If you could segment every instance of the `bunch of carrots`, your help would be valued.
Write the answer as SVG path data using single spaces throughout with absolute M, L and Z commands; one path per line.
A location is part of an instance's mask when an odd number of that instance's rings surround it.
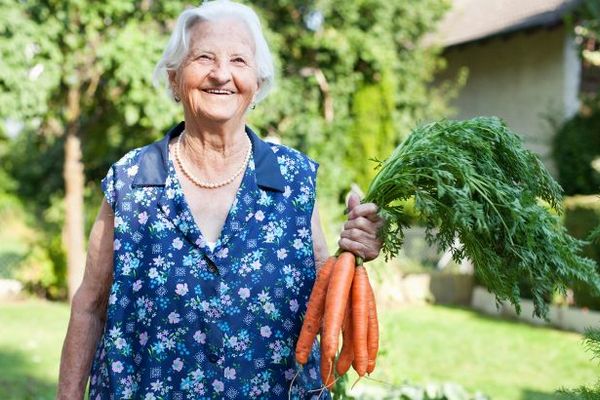
M 375 203 L 386 223 L 378 234 L 383 242 L 382 249 L 388 259 L 398 254 L 403 244 L 405 228 L 410 225 L 404 202 L 412 197 L 417 218 L 426 229 L 427 242 L 441 249 L 450 249 L 456 263 L 466 257 L 474 263 L 477 276 L 499 301 L 508 299 L 519 311 L 520 285 L 524 281 L 533 288 L 534 315 L 545 318 L 549 309 L 544 299 L 558 291 L 564 294 L 567 287 L 575 281 L 585 282 L 600 293 L 600 275 L 593 260 L 581 256 L 581 249 L 586 242 L 571 237 L 555 216 L 537 202 L 542 199 L 556 210 L 561 211 L 562 189 L 545 168 L 537 156 L 522 146 L 521 139 L 496 117 L 480 117 L 463 121 L 441 121 L 417 127 L 392 153 L 385 161 L 379 161 L 377 174 L 371 182 L 363 201 Z M 349 253 L 339 251 L 320 268 L 311 294 L 296 350 L 296 361 L 302 365 L 306 364 L 316 336 L 321 331 L 321 372 L 327 389 L 352 365 L 360 377 L 373 371 L 378 348 L 378 328 L 374 295 L 361 259 Z M 343 346 L 336 360 L 340 330 L 343 337 Z M 457 239 L 463 246 L 455 246 Z
M 379 329 L 374 294 L 365 268 L 360 257 L 356 257 L 350 252 L 337 251 L 336 255 L 330 257 L 319 270 L 307 307 L 305 318 L 296 347 L 296 361 L 302 365 L 306 364 L 317 334 L 321 331 L 321 374 L 325 386 L 330 389 L 336 380 L 335 375 L 342 377 L 352 365 L 360 378 L 374 371 L 379 344 Z M 342 335 L 343 343 L 337 359 L 340 331 Z

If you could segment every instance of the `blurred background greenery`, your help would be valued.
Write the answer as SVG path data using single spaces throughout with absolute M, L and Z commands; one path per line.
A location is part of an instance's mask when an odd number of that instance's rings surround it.
M 178 14 L 192 3 L 173 0 L 111 0 L 96 2 L 81 0 L 0 0 L 0 278 L 21 281 L 28 294 L 52 300 L 66 301 L 82 271 L 87 237 L 102 197 L 99 183 L 111 164 L 129 150 L 152 142 L 183 117 L 179 108 L 151 83 L 150 78 Z M 300 149 L 320 163 L 318 189 L 321 216 L 331 250 L 335 250 L 337 233 L 343 220 L 344 199 L 351 185 L 363 191 L 374 174 L 372 159 L 384 159 L 417 124 L 454 115 L 461 118 L 488 110 L 464 106 L 471 101 L 482 105 L 478 66 L 455 62 L 458 57 L 472 58 L 469 52 L 511 42 L 500 34 L 462 43 L 431 39 L 432 32 L 445 23 L 456 2 L 446 0 L 396 1 L 380 0 L 247 0 L 261 17 L 277 66 L 276 90 L 249 115 L 250 124 L 264 137 Z M 578 90 L 578 108 L 563 119 L 550 118 L 547 162 L 566 191 L 564 222 L 575 237 L 584 238 L 600 221 L 600 134 L 600 45 L 600 7 L 597 1 L 552 1 L 575 6 L 560 12 L 552 27 L 545 26 L 521 35 L 555 35 L 558 28 L 573 43 L 579 73 L 589 85 Z M 413 240 L 402 258 L 386 266 L 386 274 L 403 275 L 437 269 L 441 250 L 423 250 L 423 240 Z M 573 284 L 574 297 L 569 304 L 599 310 L 600 299 L 590 297 L 587 288 Z M 9 346 L 9 336 L 22 329 L 13 312 L 0 308 L 0 327 L 13 320 L 17 330 L 0 330 L 1 346 Z M 33 305 L 40 309 L 50 307 L 59 319 L 67 317 L 64 305 Z M 592 375 L 582 366 L 577 380 L 565 379 L 564 384 L 581 384 Z M 599 244 L 590 243 L 586 254 L 600 261 Z M 437 378 L 424 366 L 421 378 Z M 396 382 L 404 375 L 391 373 L 385 377 Z M 62 324 L 54 336 L 61 339 L 64 333 Z M 39 398 L 24 391 L 21 398 Z M 0 363 L 1 372 L 12 362 Z M 503 102 L 515 95 L 508 91 Z M 470 378 L 458 375 L 448 379 L 466 379 Z M 547 385 L 564 383 L 556 379 Z

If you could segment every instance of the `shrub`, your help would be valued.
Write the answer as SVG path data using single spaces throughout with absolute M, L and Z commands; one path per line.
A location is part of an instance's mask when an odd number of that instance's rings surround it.
M 17 279 L 23 283 L 26 290 L 38 296 L 53 299 L 60 299 L 66 297 L 66 287 L 60 278 L 64 278 L 64 274 L 57 273 L 55 270 L 55 264 L 52 259 L 49 250 L 38 244 L 31 247 L 29 254 L 21 264 L 19 270 L 16 275 Z
M 600 172 L 593 167 L 592 163 L 600 158 L 600 114 L 600 110 L 596 110 L 588 116 L 577 115 L 562 126 L 555 137 L 553 147 L 553 154 L 558 170 L 558 180 L 567 195 L 597 193 L 600 186 Z
M 564 222 L 566 227 L 571 235 L 579 239 L 586 239 L 593 229 L 600 225 L 600 196 L 596 195 L 590 195 L 588 196 L 574 196 L 565 198 L 565 209 Z M 600 311 L 600 297 L 594 295 L 592 289 L 586 284 L 575 282 L 573 286 L 575 302 L 579 307 L 586 307 Z M 600 266 L 600 245 L 597 241 L 584 247 L 583 252 L 584 256 L 594 259 Z

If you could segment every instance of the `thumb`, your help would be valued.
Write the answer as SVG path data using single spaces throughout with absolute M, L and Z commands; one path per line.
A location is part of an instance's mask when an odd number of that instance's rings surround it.
M 347 202 L 347 208 L 348 214 L 354 208 L 360 204 L 360 197 L 353 191 L 351 191 Z

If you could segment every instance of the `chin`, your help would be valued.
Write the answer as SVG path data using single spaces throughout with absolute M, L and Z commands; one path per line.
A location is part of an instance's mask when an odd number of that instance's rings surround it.
M 228 113 L 209 113 L 200 111 L 196 113 L 197 117 L 203 120 L 212 122 L 217 123 L 226 123 L 238 120 L 242 117 L 236 114 Z
M 228 107 L 212 107 L 208 109 L 205 107 L 197 107 L 195 113 L 196 117 L 205 120 L 213 122 L 218 122 L 225 123 L 231 121 L 239 120 L 243 117 L 245 113 L 241 112 L 238 108 L 232 109 Z

